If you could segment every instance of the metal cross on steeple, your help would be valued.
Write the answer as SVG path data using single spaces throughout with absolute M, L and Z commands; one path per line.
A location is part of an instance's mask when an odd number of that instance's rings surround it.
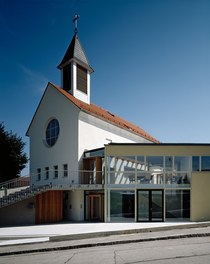
M 76 13 L 73 20 L 75 29 L 74 30 L 75 34 L 79 33 L 78 32 L 77 25 L 77 20 L 79 19 L 79 15 L 77 14 Z

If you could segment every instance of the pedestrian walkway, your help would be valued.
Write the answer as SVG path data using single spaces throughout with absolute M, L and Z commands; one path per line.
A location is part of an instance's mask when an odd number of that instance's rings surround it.
M 166 222 L 164 223 L 71 223 L 67 223 L 52 225 L 42 225 L 32 226 L 16 227 L 0 228 L 0 255 L 31 253 L 39 251 L 63 250 L 67 249 L 115 244 L 148 241 L 160 239 L 164 239 L 201 236 L 210 236 L 210 222 L 201 222 L 197 223 L 189 222 Z

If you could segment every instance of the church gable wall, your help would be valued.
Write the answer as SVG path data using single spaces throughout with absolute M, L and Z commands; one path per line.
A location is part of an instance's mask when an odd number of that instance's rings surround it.
M 44 185 L 52 183 L 55 184 L 59 184 L 67 180 L 68 177 L 64 177 L 64 165 L 67 165 L 67 169 L 73 171 L 78 171 L 78 165 L 77 155 L 78 149 L 78 115 L 79 111 L 73 104 L 57 91 L 51 87 L 48 87 L 45 95 L 38 109 L 30 129 L 30 162 L 31 184 L 38 185 Z M 59 132 L 57 140 L 53 146 L 49 146 L 46 140 L 46 130 L 49 123 L 52 119 L 57 119 L 59 126 Z M 57 165 L 58 175 L 54 173 Z M 46 169 L 50 170 L 49 171 L 46 177 Z M 38 170 L 40 170 L 40 175 L 38 175 Z

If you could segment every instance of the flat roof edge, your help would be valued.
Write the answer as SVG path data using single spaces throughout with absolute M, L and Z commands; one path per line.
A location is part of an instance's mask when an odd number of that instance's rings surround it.
M 210 146 L 210 143 L 116 143 L 112 142 L 112 143 L 107 144 L 104 146 L 114 146 L 114 145 L 118 146 L 122 145 L 123 146 Z

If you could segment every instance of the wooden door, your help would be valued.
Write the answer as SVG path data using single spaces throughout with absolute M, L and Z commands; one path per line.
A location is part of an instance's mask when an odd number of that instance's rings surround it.
M 100 194 L 92 194 L 87 196 L 88 202 L 87 200 L 88 209 L 87 207 L 88 213 L 88 221 L 103 221 L 103 204 L 102 195 Z

